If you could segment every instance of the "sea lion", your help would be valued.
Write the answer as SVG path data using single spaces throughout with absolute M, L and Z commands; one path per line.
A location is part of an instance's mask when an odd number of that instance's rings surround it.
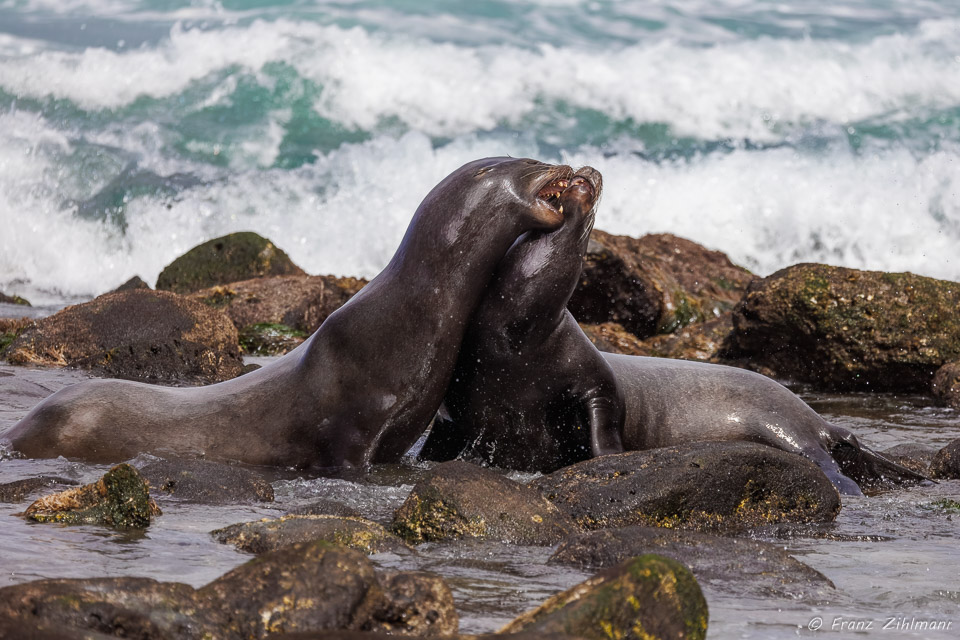
M 596 455 L 623 451 L 620 436 L 625 409 L 612 369 L 580 331 L 575 321 L 565 308 L 576 286 L 602 186 L 600 173 L 586 166 L 568 183 L 557 184 L 564 223 L 557 231 L 531 231 L 521 238 L 502 261 L 464 337 L 455 372 L 444 399 L 444 411 L 437 419 L 419 455 L 425 459 L 448 460 L 459 456 L 473 458 L 502 468 L 547 472 Z
M 849 430 L 828 423 L 793 393 L 770 378 L 741 369 L 706 363 L 599 353 L 565 307 L 578 281 L 593 215 L 591 210 L 588 225 L 575 225 L 570 215 L 577 210 L 561 195 L 565 224 L 553 232 L 531 232 L 519 240 L 504 259 L 467 332 L 455 376 L 444 402 L 449 415 L 437 418 L 420 454 L 425 459 L 444 460 L 459 456 L 472 457 L 506 468 L 544 471 L 585 451 L 587 419 L 570 420 L 577 394 L 593 402 L 599 399 L 606 414 L 591 430 L 603 433 L 623 412 L 621 446 L 628 451 L 710 440 L 750 440 L 797 453 L 815 462 L 843 494 L 861 494 L 859 486 L 848 475 L 868 484 L 882 478 L 897 481 L 917 481 L 925 478 L 864 447 Z M 609 388 L 611 370 L 620 394 Z
M 169 388 L 116 380 L 92 380 L 65 388 L 40 403 L 5 436 L 14 449 L 29 457 L 64 456 L 97 463 L 125 460 L 144 452 L 240 461 L 251 464 L 308 467 L 358 466 L 396 460 L 417 440 L 437 411 L 449 382 L 467 323 L 496 267 L 516 239 L 528 230 L 554 228 L 563 222 L 556 185 L 574 177 L 570 167 L 548 165 L 529 159 L 489 158 L 468 163 L 440 182 L 420 204 L 395 255 L 385 269 L 335 313 L 301 346 L 274 363 L 236 379 L 200 388 Z

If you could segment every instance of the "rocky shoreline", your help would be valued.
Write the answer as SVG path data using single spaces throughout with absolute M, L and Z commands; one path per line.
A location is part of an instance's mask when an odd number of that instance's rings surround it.
M 696 581 L 762 593 L 830 593 L 835 587 L 824 575 L 766 543 L 747 539 L 752 531 L 775 526 L 802 532 L 804 526 L 830 525 L 841 509 L 840 497 L 816 466 L 797 456 L 749 443 L 706 443 L 597 458 L 524 483 L 461 460 L 428 467 L 388 524 L 332 501 L 311 511 L 219 528 L 212 537 L 259 557 L 201 588 L 134 578 L 35 581 L 0 589 L 0 637 L 96 637 L 137 634 L 146 638 L 263 637 L 283 633 L 330 630 L 456 637 L 458 616 L 444 579 L 434 575 L 377 572 L 364 553 L 417 554 L 416 546 L 475 538 L 515 545 L 560 545 L 550 562 L 604 571 L 508 624 L 502 632 L 542 637 L 596 637 L 601 627 L 633 637 L 703 637 L 707 625 L 706 603 Z M 927 391 L 931 402 L 959 407 L 960 327 L 955 321 L 960 285 L 907 274 L 885 274 L 818 265 L 797 265 L 762 279 L 694 243 L 665 234 L 636 239 L 594 232 L 581 281 L 570 307 L 600 350 L 727 363 L 827 390 Z M 269 241 L 235 233 L 190 252 L 190 270 L 171 267 L 162 292 L 134 285 L 39 320 L 0 318 L 0 356 L 12 364 L 78 367 L 99 375 L 178 385 L 208 383 L 244 374 L 242 354 L 288 352 L 366 283 L 359 279 L 306 275 Z M 140 466 L 144 490 L 202 504 L 242 504 L 273 499 L 269 482 L 231 465 L 173 459 Z M 909 450 L 906 441 L 885 453 L 933 478 L 960 478 L 958 440 L 939 450 Z M 58 480 L 39 476 L 1 485 L 3 502 L 19 502 L 46 490 Z M 45 499 L 46 519 L 63 522 L 80 509 L 90 517 L 90 501 Z M 140 506 L 136 523 L 119 522 L 113 509 L 102 526 L 149 527 L 151 509 Z M 67 492 L 106 496 L 95 484 Z M 246 256 L 246 269 L 223 259 L 223 255 Z M 306 588 L 333 595 L 321 603 Z M 315 569 L 334 565 L 344 570 L 336 574 Z M 226 261 L 230 268 L 218 275 L 215 266 Z M 655 574 L 659 588 L 640 578 Z

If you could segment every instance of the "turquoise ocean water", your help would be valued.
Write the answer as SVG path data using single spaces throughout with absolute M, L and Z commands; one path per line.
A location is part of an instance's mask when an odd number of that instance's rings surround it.
M 727 252 L 738 262 L 763 275 L 798 261 L 820 261 L 868 269 L 903 270 L 960 281 L 960 3 L 913 0 L 815 2 L 528 0 L 515 2 L 72 0 L 0 0 L 0 290 L 44 303 L 97 295 L 138 274 L 152 283 L 164 265 L 199 241 L 246 228 L 268 235 L 309 272 L 372 276 L 389 260 L 419 200 L 446 173 L 474 157 L 507 154 L 596 166 L 604 173 L 606 190 L 596 226 L 615 233 L 673 232 Z

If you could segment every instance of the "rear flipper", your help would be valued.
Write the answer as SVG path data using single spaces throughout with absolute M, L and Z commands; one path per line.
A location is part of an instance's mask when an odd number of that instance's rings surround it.
M 859 484 L 845 473 L 845 472 L 834 458 L 826 452 L 817 447 L 812 455 L 808 450 L 802 454 L 817 465 L 836 488 L 841 495 L 863 496 L 863 493 Z
M 926 476 L 916 472 L 888 459 L 880 454 L 862 445 L 858 448 L 852 447 L 844 441 L 834 446 L 832 453 L 844 474 L 854 479 L 863 488 L 884 489 L 931 480 Z

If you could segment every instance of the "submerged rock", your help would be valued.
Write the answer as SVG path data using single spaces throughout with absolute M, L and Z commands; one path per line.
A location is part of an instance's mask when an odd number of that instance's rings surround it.
M 363 517 L 359 511 L 347 505 L 333 500 L 325 499 L 321 499 L 310 503 L 293 508 L 288 511 L 287 515 L 329 515 L 343 517 L 354 517 L 359 518 Z
M 580 462 L 539 478 L 530 484 L 586 529 L 640 525 L 706 530 L 734 530 L 784 522 L 827 522 L 836 518 L 841 505 L 837 490 L 815 464 L 796 454 L 749 442 L 706 442 L 688 445 L 610 455 Z
M 139 471 L 156 491 L 164 492 L 184 501 L 207 504 L 225 504 L 246 503 L 254 501 L 269 502 L 274 501 L 274 492 L 272 486 L 262 475 L 241 467 L 212 461 L 193 459 L 154 460 L 140 467 Z
M 423 542 L 465 538 L 476 538 L 496 540 L 518 544 L 539 545 L 553 544 L 578 528 L 568 516 L 544 499 L 535 491 L 488 469 L 461 461 L 451 461 L 438 465 L 417 482 L 407 499 L 395 512 L 393 530 L 401 537 L 415 545 Z
M 284 325 L 308 335 L 314 332 L 328 316 L 344 304 L 366 284 L 366 280 L 349 277 L 294 275 L 269 277 L 238 281 L 198 291 L 189 297 L 223 310 L 239 329 L 261 324 L 272 325 Z
M 946 363 L 960 359 L 960 284 L 910 274 L 863 271 L 817 264 L 803 264 L 786 268 L 752 284 L 735 311 L 730 356 L 769 368 L 779 377 L 807 382 L 825 390 L 928 391 L 935 372 Z
M 0 292 L 0 303 L 17 305 L 26 306 L 32 306 L 26 299 L 16 295 L 11 296 Z
M 892 461 L 920 474 L 929 475 L 930 471 L 930 465 L 934 457 L 937 453 L 938 449 L 932 446 L 914 443 L 905 443 L 890 448 L 880 453 Z
M 692 640 L 705 638 L 708 620 L 707 603 L 693 574 L 679 562 L 657 555 L 649 554 L 633 558 L 597 574 L 586 581 L 549 599 L 536 609 L 520 616 L 499 631 L 502 635 L 521 631 L 541 633 L 568 633 L 599 640 L 614 638 L 642 640 L 651 639 L 677 639 Z
M 733 264 L 725 254 L 707 249 L 693 242 L 668 234 L 651 234 L 638 239 L 625 236 L 615 236 L 595 229 L 588 246 L 580 281 L 568 307 L 579 322 L 588 323 L 617 322 L 634 335 L 644 338 L 660 333 L 670 333 L 689 324 L 711 319 L 732 308 L 740 299 L 747 286 L 755 277 L 746 270 Z
M 953 441 L 938 451 L 931 461 L 929 471 L 932 478 L 937 479 L 960 479 L 960 438 Z
M 155 382 L 181 383 L 185 381 L 214 382 L 236 377 L 242 368 L 236 329 L 225 315 L 198 302 L 167 292 L 143 290 L 130 290 L 104 295 L 86 303 L 69 307 L 26 328 L 7 348 L 4 354 L 11 364 L 36 364 L 50 366 L 72 366 L 93 370 L 105 376 Z
M 68 524 L 96 524 L 119 528 L 141 528 L 149 525 L 153 515 L 160 515 L 160 510 L 150 498 L 146 480 L 129 464 L 121 464 L 114 467 L 96 482 L 40 498 L 29 506 L 24 513 L 25 517 L 40 522 L 54 522 Z
M 633 556 L 652 553 L 671 558 L 688 566 L 700 583 L 732 594 L 793 599 L 818 600 L 830 595 L 834 588 L 833 583 L 819 572 L 792 557 L 780 546 L 760 541 L 718 536 L 690 531 L 652 527 L 633 526 L 615 529 L 608 529 L 573 535 L 564 540 L 550 559 L 548 563 L 573 565 L 586 569 L 598 569 L 613 566 Z
M 31 628 L 92 631 L 126 638 L 249 640 L 287 632 L 318 632 L 337 629 L 377 630 L 409 635 L 445 635 L 456 631 L 458 623 L 452 596 L 442 578 L 422 572 L 383 573 L 378 575 L 369 560 L 359 552 L 321 542 L 297 544 L 258 557 L 197 590 L 185 584 L 160 582 L 143 578 L 114 578 L 41 580 L 0 589 L 0 619 Z
M 75 485 L 78 483 L 69 479 L 51 476 L 39 476 L 37 477 L 24 479 L 6 483 L 0 484 L 0 502 L 9 503 L 21 502 L 26 496 L 40 489 L 58 485 Z
M 236 524 L 213 531 L 212 535 L 220 543 L 235 545 L 239 550 L 257 554 L 273 551 L 288 545 L 301 542 L 321 540 L 358 550 L 367 554 L 385 552 L 413 551 L 410 547 L 379 524 L 360 518 L 352 518 L 329 515 L 288 515 L 275 519 L 263 519 L 258 521 Z
M 269 240 L 253 232 L 238 232 L 210 240 L 195 247 L 165 267 L 158 278 L 155 288 L 185 294 L 213 286 L 260 277 L 282 275 L 303 275 L 304 271 L 292 262 L 285 252 L 278 248 Z
M 960 409 L 960 361 L 946 364 L 936 371 L 931 384 L 931 390 L 933 395 L 938 401 L 942 405 Z

